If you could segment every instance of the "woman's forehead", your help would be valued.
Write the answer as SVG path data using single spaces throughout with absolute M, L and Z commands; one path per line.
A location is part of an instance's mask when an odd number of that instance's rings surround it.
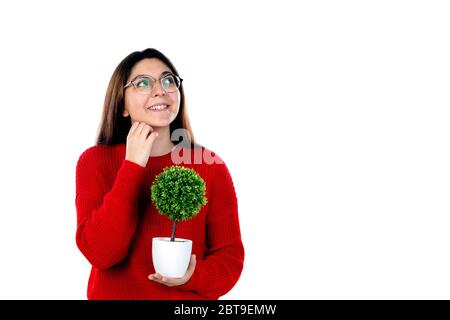
M 151 76 L 155 78 L 158 78 L 165 73 L 171 72 L 170 68 L 168 66 L 158 59 L 154 58 L 150 59 L 147 58 L 140 61 L 133 66 L 130 76 L 131 78 L 136 76 L 139 75 L 147 75 Z

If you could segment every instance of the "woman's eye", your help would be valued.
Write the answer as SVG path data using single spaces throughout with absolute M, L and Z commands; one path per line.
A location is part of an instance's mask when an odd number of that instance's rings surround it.
M 166 76 L 163 80 L 163 83 L 166 85 L 170 85 L 174 83 L 174 78 L 171 76 L 167 77 Z
M 141 79 L 143 80 L 138 80 L 136 86 L 139 87 L 148 87 L 149 85 L 149 81 L 146 79 Z

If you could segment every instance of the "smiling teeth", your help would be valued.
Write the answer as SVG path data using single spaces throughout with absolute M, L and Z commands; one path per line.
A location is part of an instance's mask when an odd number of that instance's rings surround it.
M 167 105 L 157 105 L 149 107 L 150 110 L 161 110 L 167 108 Z

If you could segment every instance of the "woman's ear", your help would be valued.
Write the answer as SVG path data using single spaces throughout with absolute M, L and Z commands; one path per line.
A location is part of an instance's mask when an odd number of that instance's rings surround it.
M 129 112 L 125 109 L 123 111 L 123 117 L 128 117 L 129 116 Z

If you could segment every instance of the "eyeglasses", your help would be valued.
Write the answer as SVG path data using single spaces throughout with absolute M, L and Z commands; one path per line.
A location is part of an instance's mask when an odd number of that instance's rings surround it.
M 163 90 L 167 93 L 171 93 L 177 91 L 181 85 L 183 79 L 182 79 L 176 75 L 168 73 L 164 75 L 158 80 L 150 76 L 144 75 L 139 75 L 125 85 L 124 89 L 132 85 L 136 89 L 138 93 L 145 94 L 150 94 L 154 88 L 157 81 L 159 81 Z

